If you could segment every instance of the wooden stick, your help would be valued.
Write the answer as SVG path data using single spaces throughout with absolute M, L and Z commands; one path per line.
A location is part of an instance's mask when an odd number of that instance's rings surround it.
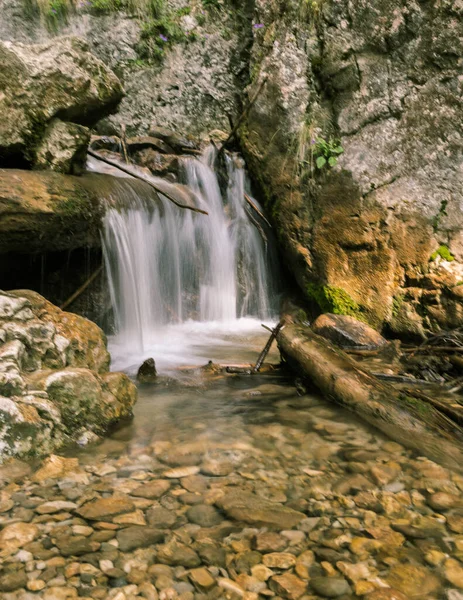
M 228 137 L 222 145 L 219 151 L 219 154 L 223 152 L 232 139 L 233 139 L 241 124 L 256 101 L 268 79 L 265 76 L 256 92 L 249 102 L 236 122 L 233 128 Z
M 76 300 L 89 286 L 103 270 L 103 265 L 100 265 L 92 275 L 85 281 L 83 285 L 78 288 L 60 307 L 61 310 L 64 310 Z
M 254 374 L 259 372 L 266 357 L 270 350 L 272 345 L 278 334 L 283 327 L 283 323 L 281 320 L 276 327 L 272 330 L 271 335 L 267 342 L 256 363 L 256 364 L 252 370 Z
M 265 216 L 259 209 L 256 205 L 252 200 L 249 195 L 245 193 L 244 196 L 245 200 L 262 219 L 268 226 L 270 228 L 272 228 L 272 226 Z
M 463 353 L 463 347 L 455 346 L 422 346 L 414 348 L 404 348 L 403 352 L 411 354 L 420 353 L 434 353 L 432 352 L 439 353 L 448 353 L 452 352 Z
M 164 196 L 180 208 L 187 209 L 201 214 L 208 215 L 208 212 L 198 208 L 181 204 L 172 196 L 164 190 L 159 189 L 159 187 L 148 179 L 135 172 L 131 169 L 121 165 L 110 159 L 99 154 L 98 152 L 88 149 L 88 154 L 116 168 L 125 173 L 146 183 L 156 190 L 156 192 Z

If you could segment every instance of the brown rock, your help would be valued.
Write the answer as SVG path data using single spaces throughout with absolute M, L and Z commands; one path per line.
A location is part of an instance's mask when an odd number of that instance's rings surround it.
M 303 596 L 307 589 L 307 583 L 292 574 L 286 573 L 282 575 L 275 576 L 270 579 L 270 588 L 279 595 L 290 600 L 296 600 L 302 596 Z
M 296 565 L 296 558 L 293 554 L 285 553 L 274 552 L 264 555 L 262 561 L 265 566 L 270 568 L 289 569 Z
M 156 499 L 162 496 L 169 490 L 171 486 L 171 482 L 164 480 L 153 480 L 136 487 L 131 493 L 132 496 L 150 499 Z
M 35 524 L 19 522 L 5 526 L 0 532 L 0 556 L 4 556 L 8 555 L 28 544 L 38 537 L 39 533 L 39 529 Z
M 391 588 L 386 589 L 382 589 L 376 590 L 366 596 L 366 600 L 409 600 L 409 598 L 399 591 Z
M 77 512 L 79 515 L 88 520 L 94 520 L 96 521 L 109 519 L 114 516 L 124 513 L 132 512 L 135 508 L 134 503 L 129 498 L 121 496 L 112 496 L 107 498 L 103 498 L 84 504 Z
M 444 511 L 452 509 L 463 505 L 463 501 L 460 497 L 453 494 L 442 492 L 438 492 L 433 494 L 428 498 L 427 502 L 434 510 L 439 511 Z
M 383 346 L 388 343 L 379 333 L 366 324 L 350 316 L 327 313 L 319 316 L 312 325 L 313 331 L 322 336 L 343 347 L 351 347 L 355 346 L 372 347 Z
M 444 572 L 445 578 L 454 586 L 463 589 L 463 565 L 459 561 L 452 558 L 450 558 L 445 561 L 444 566 Z
M 447 524 L 449 529 L 453 532 L 461 534 L 463 533 L 463 514 L 458 513 L 455 513 L 447 515 Z
M 236 489 L 226 493 L 224 496 L 216 501 L 217 506 L 226 512 L 228 516 L 238 521 L 242 521 L 253 524 L 257 526 L 269 527 L 273 529 L 282 530 L 294 528 L 301 520 L 305 518 L 304 514 L 277 503 L 265 499 L 251 493 Z
M 24 570 L 19 570 L 21 571 L 8 572 L 0 574 L 0 592 L 11 592 L 16 590 L 20 588 L 24 588 L 27 583 L 27 578 L 26 574 Z
M 425 600 L 437 592 L 438 592 L 441 586 L 439 579 L 427 569 L 425 567 L 409 564 L 394 565 L 386 578 L 391 587 L 400 591 L 407 597 L 421 599 Z
M 197 589 L 204 592 L 207 591 L 216 585 L 216 582 L 207 569 L 203 568 L 198 568 L 190 571 L 189 576 L 190 581 L 195 587 Z
M 138 548 L 143 548 L 162 542 L 165 534 L 159 530 L 148 527 L 143 527 L 133 526 L 119 531 L 117 534 L 117 538 L 119 545 L 119 549 L 123 552 L 130 552 Z

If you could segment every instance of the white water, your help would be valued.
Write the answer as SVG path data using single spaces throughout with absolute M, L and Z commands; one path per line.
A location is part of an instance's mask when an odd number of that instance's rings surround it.
M 198 207 L 208 212 L 208 216 L 179 208 L 161 194 L 159 202 L 146 186 L 131 179 L 115 180 L 104 221 L 103 251 L 116 324 L 117 334 L 109 340 L 114 369 L 134 370 L 147 356 L 153 356 L 160 370 L 179 364 L 200 364 L 209 359 L 212 348 L 226 348 L 230 334 L 247 336 L 261 328 L 260 324 L 272 318 L 272 279 L 263 238 L 248 216 L 245 206 L 245 173 L 240 158 L 227 156 L 228 188 L 223 198 L 214 169 L 215 151 L 209 148 L 202 160 L 186 159 L 183 163 L 184 182 L 195 195 Z M 94 161 L 90 165 L 91 170 L 103 170 Z

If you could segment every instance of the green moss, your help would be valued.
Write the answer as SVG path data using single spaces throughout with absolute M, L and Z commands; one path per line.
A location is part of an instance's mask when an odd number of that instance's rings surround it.
M 427 403 L 415 397 L 404 394 L 400 394 L 399 398 L 407 408 L 411 410 L 420 416 L 424 417 L 430 415 L 432 411 L 432 407 Z
M 455 258 L 451 253 L 449 249 L 446 245 L 442 245 L 430 256 L 430 261 L 434 261 L 438 258 L 436 257 L 441 257 L 442 259 L 450 262 L 454 260 Z
M 396 318 L 399 314 L 404 301 L 405 296 L 403 294 L 399 294 L 393 298 L 392 303 L 392 316 Z
M 90 0 L 90 7 L 94 12 L 98 14 L 102 14 L 114 12 L 121 10 L 123 6 L 122 0 Z
M 359 318 L 361 311 L 359 306 L 349 295 L 344 289 L 331 286 L 324 286 L 319 284 L 309 283 L 306 289 L 307 295 L 310 300 L 315 301 L 323 312 L 329 312 L 334 314 L 349 315 Z

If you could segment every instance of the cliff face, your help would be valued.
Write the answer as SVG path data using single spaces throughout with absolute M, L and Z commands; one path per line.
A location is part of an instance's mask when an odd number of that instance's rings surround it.
M 387 324 L 394 332 L 421 335 L 428 329 L 462 326 L 463 238 L 463 159 L 462 96 L 463 4 L 452 2 L 408 2 L 396 0 L 287 2 L 256 0 L 256 18 L 261 24 L 254 45 L 250 96 L 266 77 L 267 81 L 241 132 L 242 143 L 254 173 L 258 175 L 278 226 L 281 244 L 307 297 L 317 302 L 321 308 L 354 314 L 378 327 Z M 317 167 L 317 158 L 323 157 L 338 165 Z
M 460 0 L 357 0 L 258 0 L 240 3 L 224 0 L 217 3 L 175 0 L 164 3 L 164 14 L 156 19 L 127 12 L 96 11 L 94 1 L 78 3 L 75 10 L 52 31 L 35 15 L 25 17 L 22 0 L 0 0 L 0 9 L 9 16 L 0 24 L 0 38 L 37 42 L 61 34 L 77 33 L 86 39 L 92 51 L 120 76 L 126 91 L 119 113 L 106 120 L 106 129 L 125 124 L 129 133 L 145 133 L 153 124 L 202 135 L 214 128 L 229 128 L 228 116 L 236 119 L 247 100 L 261 90 L 240 131 L 240 142 L 255 180 L 259 183 L 278 232 L 281 249 L 304 294 L 323 310 L 353 314 L 379 328 L 385 326 L 394 332 L 421 336 L 429 330 L 463 325 L 463 277 L 462 106 L 463 6 Z

